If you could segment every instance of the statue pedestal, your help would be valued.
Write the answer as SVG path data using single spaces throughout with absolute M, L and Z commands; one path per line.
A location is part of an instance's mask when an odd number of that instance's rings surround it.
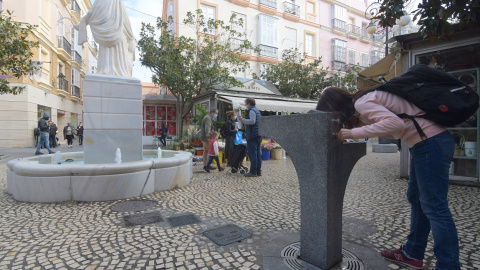
M 83 81 L 84 123 L 84 141 L 83 145 L 84 153 L 84 164 L 115 163 L 115 154 L 117 148 L 121 148 L 122 162 L 137 161 L 142 159 L 142 85 L 138 79 L 129 77 L 123 77 L 94 74 L 88 74 Z

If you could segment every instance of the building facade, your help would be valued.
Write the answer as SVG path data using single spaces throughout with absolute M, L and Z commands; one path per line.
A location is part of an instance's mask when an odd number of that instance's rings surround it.
M 260 49 L 260 53 L 246 52 L 241 55 L 250 63 L 250 69 L 234 76 L 250 78 L 253 72 L 258 73 L 263 69 L 265 65 L 278 63 L 281 59 L 282 51 L 288 49 L 298 49 L 300 53 L 305 53 L 312 58 L 322 57 L 322 65 L 333 70 L 345 71 L 349 65 L 358 65 L 362 67 L 367 67 L 384 57 L 383 41 L 379 35 L 367 35 L 366 28 L 369 22 L 364 16 L 368 1 L 358 0 L 287 0 L 283 1 L 269 0 L 164 0 L 164 20 L 171 15 L 176 23 L 170 27 L 176 34 L 196 38 L 195 30 L 184 26 L 182 22 L 187 13 L 200 9 L 206 17 L 228 22 L 233 13 L 243 20 L 243 29 L 236 29 L 245 33 L 247 39 Z
M 25 86 L 25 90 L 19 95 L 0 95 L 0 147 L 33 147 L 35 143 L 33 131 L 44 112 L 49 112 L 52 119 L 61 131 L 69 123 L 76 127 L 82 120 L 82 81 L 86 74 L 96 71 L 97 47 L 90 35 L 89 42 L 82 46 L 78 46 L 78 32 L 73 28 L 73 24 L 78 24 L 81 18 L 92 6 L 90 0 L 17 0 L 3 3 L 2 9 L 13 11 L 13 18 L 17 21 L 39 26 L 31 34 L 29 39 L 40 42 L 38 48 L 33 48 L 34 55 L 31 61 L 36 61 L 40 67 L 39 71 L 18 79 L 10 79 L 12 85 Z M 64 140 L 60 130 L 59 139 Z

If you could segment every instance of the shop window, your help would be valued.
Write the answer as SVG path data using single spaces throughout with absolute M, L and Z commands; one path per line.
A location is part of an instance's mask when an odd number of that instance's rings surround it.
M 150 136 L 159 135 L 158 129 L 163 121 L 167 125 L 169 135 L 175 135 L 177 129 L 176 122 L 176 118 L 177 114 L 175 106 L 155 105 L 145 105 L 143 109 L 143 136 Z

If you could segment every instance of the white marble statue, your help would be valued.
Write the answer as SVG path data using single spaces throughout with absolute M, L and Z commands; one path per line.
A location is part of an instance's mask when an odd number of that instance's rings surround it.
M 92 7 L 82 19 L 80 23 L 74 26 L 79 32 L 78 42 L 80 46 L 87 41 L 87 30 L 86 26 L 89 25 L 95 41 L 99 44 L 97 73 L 102 74 L 116 76 L 131 77 L 132 73 L 133 63 L 135 56 L 135 48 L 137 44 L 132 31 L 129 19 L 122 0 L 96 0 Z

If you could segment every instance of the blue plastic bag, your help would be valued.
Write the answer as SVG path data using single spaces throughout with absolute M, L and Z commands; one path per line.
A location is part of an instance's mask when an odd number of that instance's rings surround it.
M 236 136 L 235 134 L 234 144 L 243 144 L 242 131 L 237 131 Z

